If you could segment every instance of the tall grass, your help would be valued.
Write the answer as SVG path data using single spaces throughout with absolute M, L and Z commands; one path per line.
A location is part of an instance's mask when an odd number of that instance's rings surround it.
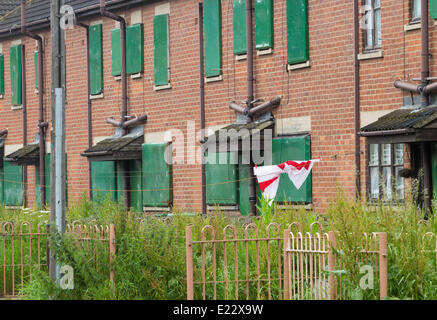
M 290 223 L 298 221 L 306 233 L 313 222 L 319 221 L 324 232 L 334 229 L 337 233 L 338 253 L 341 265 L 335 274 L 342 280 L 342 287 L 345 299 L 380 299 L 377 290 L 362 290 L 359 285 L 361 264 L 357 263 L 363 233 L 384 232 L 388 233 L 389 299 L 437 299 L 437 276 L 436 253 L 426 249 L 435 250 L 435 237 L 433 243 L 424 235 L 428 232 L 437 233 L 437 220 L 434 215 L 425 220 L 421 211 L 410 200 L 398 206 L 382 204 L 370 204 L 363 201 L 349 200 L 340 193 L 323 216 L 307 210 L 282 210 L 268 206 L 261 201 L 259 207 L 261 218 L 242 221 L 228 216 L 218 211 L 208 216 L 188 216 L 178 212 L 170 219 L 146 218 L 140 223 L 141 216 L 125 213 L 121 206 L 108 200 L 97 205 L 85 198 L 70 208 L 67 213 L 68 221 L 80 220 L 88 224 L 115 224 L 117 241 L 114 267 L 115 277 L 115 287 L 109 281 L 109 256 L 103 247 L 97 251 L 101 264 L 94 263 L 96 258 L 77 246 L 73 238 L 56 239 L 55 256 L 61 263 L 71 265 L 75 272 L 75 290 L 61 290 L 51 282 L 45 272 L 35 273 L 33 279 L 22 291 L 26 299 L 186 299 L 185 226 L 192 225 L 194 241 L 200 240 L 202 228 L 206 225 L 214 226 L 216 239 L 223 239 L 225 226 L 235 224 L 238 238 L 243 238 L 247 224 L 252 221 L 258 227 L 259 237 L 265 237 L 267 226 L 271 223 L 277 223 L 280 227 L 279 238 Z M 227 254 L 228 265 L 225 269 L 223 245 L 217 247 L 217 281 L 223 281 L 225 272 L 232 278 L 234 274 L 234 244 L 229 244 Z M 217 298 L 235 299 L 236 290 L 234 283 L 217 285 Z M 261 282 L 259 292 L 256 281 L 250 283 L 250 298 L 267 299 L 267 282 Z M 250 278 L 257 279 L 255 254 L 257 249 L 255 243 L 250 243 L 248 247 Z M 277 257 L 278 243 L 271 240 L 271 278 L 279 277 Z M 238 269 L 239 279 L 246 278 L 244 243 L 240 243 L 238 253 Z M 260 246 L 260 279 L 267 279 L 267 254 L 265 246 Z M 200 280 L 201 251 L 199 246 L 194 249 L 195 277 Z M 209 252 L 206 256 L 206 280 L 212 280 L 212 256 Z M 281 295 L 279 281 L 271 281 L 272 299 L 278 299 Z M 203 286 L 195 285 L 195 298 L 202 298 Z M 208 299 L 213 298 L 213 285 L 207 285 L 205 294 Z M 238 291 L 239 298 L 245 298 L 245 284 L 241 284 Z M 15 213 L 7 218 L 13 218 L 24 213 Z M 205 248 L 211 249 L 211 244 Z M 227 235 L 231 237 L 229 229 Z

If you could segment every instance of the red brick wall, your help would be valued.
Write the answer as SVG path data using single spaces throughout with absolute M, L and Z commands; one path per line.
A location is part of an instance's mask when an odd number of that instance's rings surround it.
M 275 114 L 276 118 L 311 116 L 312 156 L 321 157 L 323 161 L 315 166 L 313 173 L 313 203 L 316 210 L 323 211 L 336 195 L 337 184 L 349 194 L 354 195 L 354 109 L 353 2 L 341 0 L 323 1 L 309 0 L 309 31 L 311 68 L 286 72 L 286 39 L 285 0 L 276 0 L 274 4 L 274 49 L 272 55 L 255 57 L 255 97 L 267 99 L 282 95 L 282 104 Z M 186 120 L 196 120 L 196 131 L 200 128 L 199 96 L 197 0 L 170 0 L 170 61 L 172 89 L 155 92 L 153 88 L 153 26 L 154 4 L 143 4 L 145 72 L 141 78 L 128 80 L 129 115 L 148 113 L 147 133 L 176 129 L 186 131 Z M 393 87 L 394 80 L 418 77 L 420 73 L 420 30 L 404 32 L 404 26 L 409 20 L 409 0 L 382 0 L 382 42 L 383 58 L 361 61 L 361 112 L 398 108 L 403 104 L 403 93 Z M 87 148 L 86 46 L 84 29 L 67 30 L 67 115 L 66 119 L 69 200 L 77 200 L 88 187 L 88 161 L 79 155 Z M 222 0 L 223 69 L 223 81 L 206 84 L 206 126 L 234 123 L 236 114 L 228 108 L 229 101 L 244 101 L 246 94 L 246 61 L 235 61 L 232 34 L 232 0 Z M 89 22 L 100 18 L 103 23 L 104 99 L 93 100 L 93 137 L 113 135 L 114 129 L 104 121 L 109 116 L 119 117 L 121 102 L 121 83 L 111 76 L 111 53 L 110 30 L 114 28 L 114 21 L 101 17 L 93 17 Z M 174 206 L 186 210 L 200 210 L 201 204 L 200 167 L 195 165 L 174 165 Z M 22 144 L 22 111 L 10 111 L 9 41 L 2 41 L 5 60 L 6 97 L 0 103 L 0 127 L 10 128 L 6 144 Z M 33 53 L 36 43 L 30 39 L 23 39 L 26 49 L 28 108 L 28 142 L 33 141 L 33 136 L 37 131 L 37 96 L 34 92 Z M 46 115 L 49 116 L 50 54 L 49 34 L 45 31 L 45 97 Z M 366 193 L 368 182 L 364 138 L 360 144 L 363 152 L 361 164 L 362 195 Z M 29 199 L 32 206 L 35 197 L 34 168 L 29 168 Z M 436 53 L 434 31 L 431 26 L 431 53 Z M 130 21 L 130 11 L 117 11 Z M 437 66 L 431 56 L 431 70 Z

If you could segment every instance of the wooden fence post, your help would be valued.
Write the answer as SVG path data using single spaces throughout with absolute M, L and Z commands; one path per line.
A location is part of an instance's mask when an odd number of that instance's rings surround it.
M 380 298 L 381 300 L 388 296 L 388 278 L 387 271 L 388 273 L 387 256 L 387 233 L 384 232 L 379 234 L 379 265 L 380 287 Z
M 290 299 L 289 290 L 290 279 L 289 268 L 289 260 L 288 255 L 289 257 L 290 243 L 290 229 L 286 229 L 288 230 L 284 230 L 283 250 L 284 254 L 283 253 L 284 261 L 284 273 L 283 271 L 284 277 L 284 282 L 283 286 L 284 290 L 284 300 L 288 300 Z
M 194 293 L 193 272 L 193 259 L 192 250 L 193 252 L 192 245 L 192 227 L 190 226 L 186 226 L 186 270 L 187 292 L 187 300 L 194 300 Z
M 328 260 L 328 269 L 329 273 L 328 280 L 329 296 L 329 300 L 336 300 L 337 298 L 337 283 L 335 275 L 332 272 L 335 270 L 336 266 L 336 257 L 334 251 L 335 246 L 336 248 L 336 239 L 334 231 L 329 231 L 328 236 L 329 245 Z
M 116 251 L 116 244 L 115 225 L 111 223 L 110 228 L 109 240 L 110 260 L 110 282 L 111 280 L 113 286 L 115 285 L 114 282 L 114 278 L 115 274 L 114 267 L 113 269 L 115 259 Z

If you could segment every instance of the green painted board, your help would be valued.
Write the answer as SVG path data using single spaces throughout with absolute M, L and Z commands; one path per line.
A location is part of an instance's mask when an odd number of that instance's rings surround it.
M 116 168 L 115 172 L 116 178 L 116 191 L 117 189 L 116 195 L 117 193 L 116 200 L 117 202 L 122 203 L 124 202 L 124 194 L 125 186 L 123 176 L 123 162 L 119 161 L 117 161 L 116 163 L 115 161 Z
M 272 148 L 273 149 L 272 160 L 274 164 L 279 164 L 289 160 L 299 161 L 310 160 L 311 154 L 311 145 L 310 136 L 301 136 L 297 137 L 286 137 L 273 139 Z M 281 176 L 280 182 L 276 198 L 276 201 L 280 203 L 284 202 L 303 203 L 311 203 L 312 199 L 311 184 L 311 174 L 298 191 L 286 175 Z
M 12 105 L 17 105 L 17 106 L 22 104 L 22 76 L 21 55 L 22 55 L 21 51 L 22 45 L 10 46 L 10 68 L 11 90 L 11 101 Z
M 143 72 L 144 68 L 144 49 L 143 24 L 136 24 L 131 26 L 127 27 L 126 32 L 126 47 L 127 45 L 126 54 L 126 66 L 127 74 L 134 74 Z
M 8 162 L 4 162 L 4 202 L 6 206 L 23 206 L 23 177 L 22 166 L 13 166 Z
M 168 30 L 169 16 L 166 14 L 162 15 L 156 15 L 154 18 L 154 72 L 155 86 L 166 85 L 169 83 L 169 34 Z
M 431 19 L 437 19 L 437 0 L 430 0 L 429 5 L 429 7 Z
M 129 174 L 130 178 L 131 200 L 131 205 L 133 209 L 137 212 L 143 212 L 143 208 L 142 185 L 142 160 L 130 160 L 129 163 L 130 172 Z
M 221 0 L 204 0 L 204 28 L 205 50 L 205 73 L 206 77 L 215 77 L 222 74 L 222 33 L 221 10 Z
M 249 174 L 250 166 L 246 164 L 242 165 L 240 160 L 239 169 L 239 201 L 240 213 L 244 216 L 250 215 L 250 211 L 249 190 Z M 261 191 L 257 183 L 257 203 L 259 203 L 259 200 L 262 195 Z
M 308 9 L 307 0 L 287 0 L 287 42 L 288 60 L 288 64 L 296 64 L 305 62 L 309 60 L 309 52 L 308 29 Z
M 273 48 L 274 39 L 273 32 L 273 0 L 255 0 L 254 8 L 255 22 L 255 46 L 257 50 L 263 50 Z
M 46 204 L 50 205 L 50 162 L 51 158 L 49 154 L 45 156 L 45 171 L 46 199 Z M 36 199 L 36 203 L 39 207 L 40 201 L 40 181 L 39 166 L 35 166 L 35 171 Z
M 89 49 L 90 71 L 90 79 L 91 95 L 97 95 L 103 93 L 103 64 L 102 41 L 102 24 L 97 24 L 89 27 Z
M 39 68 L 38 59 L 38 51 L 35 51 L 34 54 L 34 62 L 35 78 L 35 89 L 38 90 L 38 66 Z
M 172 205 L 172 179 L 171 152 L 171 148 L 169 144 L 143 144 L 142 149 L 142 173 L 143 205 L 147 207 L 168 207 Z
M 120 30 L 121 29 L 118 28 L 111 30 L 111 71 L 113 76 L 120 76 L 121 74 L 121 57 Z
M 0 167 L 0 205 L 4 205 L 4 171 L 3 167 Z
M 247 50 L 246 22 L 246 0 L 233 0 L 233 38 L 234 54 L 239 55 L 246 54 Z
M 93 200 L 102 203 L 108 195 L 113 201 L 117 201 L 117 197 L 116 170 L 116 166 L 114 161 L 96 161 L 91 163 L 92 167 L 92 178 Z
M 238 157 L 237 153 L 234 152 L 230 153 L 206 153 L 206 180 L 207 204 L 212 205 L 236 205 L 238 202 L 238 195 L 237 191 L 238 181 Z
M 4 55 L 2 54 L 0 54 L 0 94 L 4 94 L 5 93 L 5 89 L 4 72 Z

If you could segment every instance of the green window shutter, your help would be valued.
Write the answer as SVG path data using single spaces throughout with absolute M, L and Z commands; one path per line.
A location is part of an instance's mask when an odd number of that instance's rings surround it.
M 431 19 L 437 19 L 437 0 L 430 0 L 429 7 Z
M 257 50 L 262 50 L 266 49 L 273 48 L 274 37 L 273 34 L 273 0 L 255 0 L 255 5 L 254 9 L 255 13 L 255 46 Z
M 288 64 L 296 64 L 305 62 L 309 60 L 308 24 L 308 9 L 307 0 L 287 0 L 287 32 L 288 54 Z
M 246 54 L 247 50 L 246 24 L 246 0 L 233 0 L 233 38 L 234 54 L 239 55 Z
M 103 93 L 103 64 L 102 41 L 102 23 L 97 25 L 93 25 L 89 27 L 89 52 L 90 74 L 90 79 L 91 95 L 97 95 Z
M 46 202 L 49 206 L 50 204 L 50 163 L 51 159 L 50 154 L 49 154 L 45 156 L 45 175 L 46 195 Z M 40 201 L 40 181 L 39 166 L 35 166 L 35 176 L 36 196 L 36 203 L 39 207 Z
M 116 201 L 117 199 L 116 169 L 116 165 L 114 161 L 95 161 L 91 163 L 92 169 L 92 182 L 93 196 L 93 200 L 100 202 L 105 200 L 108 194 L 111 200 Z
M 250 179 L 249 174 L 250 170 L 250 166 L 246 164 L 241 164 L 240 160 L 238 172 L 239 170 L 239 207 L 241 215 L 245 216 L 250 215 L 250 211 L 249 190 L 249 181 Z M 262 194 L 259 186 L 257 183 L 257 197 L 258 199 L 262 197 Z
M 210 153 L 206 155 L 206 179 L 207 203 L 210 205 L 235 205 L 238 201 L 237 187 L 238 173 L 238 157 L 237 153 L 234 152 L 230 153 Z
M 39 68 L 38 59 L 38 51 L 35 51 L 34 54 L 34 59 L 35 75 L 35 89 L 38 90 L 38 71 L 39 73 L 38 66 Z
M 11 101 L 12 105 L 22 105 L 22 76 L 21 55 L 21 51 L 22 45 L 18 45 L 16 46 L 10 46 L 10 67 L 11 89 Z
M 9 162 L 4 162 L 4 202 L 6 206 L 23 206 L 23 185 L 22 166 L 11 166 Z
M 166 14 L 162 15 L 156 15 L 154 18 L 154 68 L 155 86 L 166 85 L 169 83 L 169 34 L 168 30 L 169 16 Z
M 120 76 L 121 74 L 121 53 L 120 34 L 120 30 L 121 29 L 118 28 L 111 30 L 111 65 L 112 75 L 115 76 Z
M 127 51 L 126 49 L 127 74 L 134 74 L 143 72 L 144 68 L 144 49 L 143 24 L 136 24 L 131 26 L 127 27 L 126 32 L 126 41 Z
M 143 144 L 142 155 L 142 171 L 143 175 L 142 179 L 143 199 L 143 205 L 147 207 L 169 207 L 172 203 L 172 166 L 166 162 L 166 152 L 169 152 L 167 157 L 170 161 L 171 149 L 170 144 Z
M 4 95 L 5 91 L 4 82 L 4 55 L 2 54 L 0 54 L 0 94 L 3 95 Z
M 272 147 L 273 149 L 272 160 L 274 164 L 279 164 L 289 160 L 294 160 L 299 161 L 310 160 L 311 154 L 311 143 L 309 135 L 304 137 L 290 137 L 273 139 Z M 276 198 L 277 202 L 309 203 L 312 201 L 311 182 L 311 174 L 298 191 L 286 175 L 281 177 L 279 187 Z
M 222 74 L 222 36 L 221 7 L 221 0 L 204 0 L 204 27 L 205 49 L 205 73 L 206 77 L 214 77 Z

